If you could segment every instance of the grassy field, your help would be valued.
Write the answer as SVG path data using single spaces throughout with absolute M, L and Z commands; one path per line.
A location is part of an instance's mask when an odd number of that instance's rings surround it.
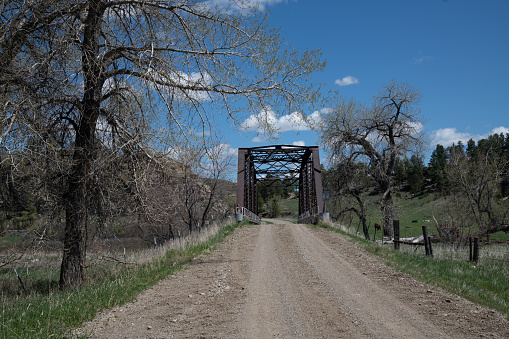
M 2 288 L 2 306 L 0 318 L 0 338 L 34 338 L 65 337 L 71 336 L 71 329 L 77 327 L 84 321 L 92 319 L 101 310 L 131 301 L 140 293 L 181 268 L 194 257 L 207 250 L 211 250 L 238 227 L 246 223 L 233 223 L 223 227 L 211 227 L 207 232 L 202 231 L 200 235 L 185 240 L 132 254 L 126 258 L 130 265 L 112 261 L 103 260 L 101 264 L 87 269 L 87 280 L 83 287 L 72 291 L 63 292 L 57 291 L 58 272 L 49 265 L 43 265 L 39 268 L 30 267 L 30 277 L 24 276 L 28 295 L 20 289 L 11 268 L 0 269 L 0 277 L 9 275 L 14 283 L 3 283 L 18 291 L 7 291 Z M 41 256 L 31 259 L 58 261 L 52 258 Z
M 422 235 L 422 226 L 427 225 L 429 235 L 437 235 L 436 227 L 433 221 L 433 213 L 444 203 L 443 198 L 430 194 L 412 196 L 410 193 L 397 193 L 394 198 L 396 209 L 396 219 L 400 221 L 400 236 L 405 238 Z M 382 235 L 380 231 L 375 234 L 374 223 L 381 223 L 381 214 L 378 202 L 379 196 L 366 196 L 368 212 L 368 224 L 370 237 L 381 241 Z M 281 211 L 283 215 L 288 214 L 298 215 L 298 199 L 282 199 L 280 202 Z M 352 213 L 352 218 L 345 218 L 341 223 L 347 225 L 360 233 L 362 232 L 362 227 L 358 218 Z M 496 241 L 509 242 L 509 235 L 504 232 L 499 232 L 491 235 L 490 239 Z
M 422 235 L 422 225 L 428 226 L 428 234 L 437 234 L 436 226 L 433 220 L 433 215 L 444 203 L 444 198 L 438 197 L 433 194 L 418 195 L 414 196 L 408 193 L 396 193 L 394 199 L 396 207 L 395 219 L 400 220 L 400 237 L 410 237 Z M 381 223 L 382 219 L 379 205 L 378 204 L 378 196 L 368 196 L 364 198 L 367 203 L 369 233 L 371 238 L 375 237 L 374 223 Z M 341 223 L 355 229 L 360 233 L 362 232 L 362 227 L 358 218 L 352 212 L 352 218 L 348 217 L 343 219 Z M 509 235 L 503 232 L 499 232 L 491 235 L 490 239 L 500 241 L 509 241 Z M 376 239 L 380 240 L 382 235 L 381 232 L 377 232 Z

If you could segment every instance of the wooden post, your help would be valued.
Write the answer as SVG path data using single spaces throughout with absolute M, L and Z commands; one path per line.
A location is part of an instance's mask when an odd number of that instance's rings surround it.
M 399 239 L 400 241 L 400 235 L 399 220 L 393 220 L 394 241 L 394 248 L 395 250 L 399 250 L 400 246 Z
M 469 261 L 472 262 L 473 262 L 473 241 L 472 237 L 469 237 Z
M 22 288 L 25 293 L 26 295 L 27 293 L 27 292 L 20 276 L 19 276 L 17 271 L 15 267 L 13 267 L 16 275 L 20 284 Z
M 473 239 L 473 262 L 478 263 L 479 255 L 479 237 L 478 239 L 477 237 Z
M 433 252 L 431 238 L 432 237 L 428 236 L 428 243 L 430 256 L 433 257 Z
M 425 248 L 425 252 L 426 256 L 430 256 L 429 239 L 427 230 L 427 226 L 423 225 L 422 227 L 424 242 Z

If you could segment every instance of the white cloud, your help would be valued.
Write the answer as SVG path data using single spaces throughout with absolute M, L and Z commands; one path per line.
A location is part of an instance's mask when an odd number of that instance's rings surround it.
M 341 86 L 346 86 L 356 84 L 360 83 L 359 82 L 359 80 L 357 78 L 350 76 L 343 77 L 345 78 L 335 80 L 335 84 Z
M 199 86 L 207 87 L 211 84 L 212 80 L 211 76 L 207 73 L 193 72 L 189 74 L 182 72 L 175 72 L 171 77 L 174 83 L 185 86 L 194 87 L 192 86 L 201 87 Z M 192 99 L 190 100 L 206 101 L 210 100 L 209 94 L 205 91 L 201 91 L 183 90 L 180 96 L 185 100 Z
M 242 1 L 220 0 L 209 0 L 202 3 L 209 8 L 216 8 L 224 10 L 235 11 L 243 11 L 255 8 L 258 10 L 263 11 L 269 6 L 275 5 L 286 1 L 288 0 L 246 0 Z
M 203 87 L 205 88 L 210 86 L 212 82 L 212 78 L 208 73 L 194 72 L 189 73 L 178 71 L 172 73 L 168 75 L 161 73 L 156 68 L 151 68 L 146 72 L 146 76 L 152 87 L 164 93 L 169 88 L 174 89 L 174 94 L 178 100 L 185 101 L 200 101 L 202 102 L 210 100 L 210 95 L 208 91 L 198 91 L 189 89 L 179 88 L 179 86 L 186 87 L 194 87 L 198 88 Z
M 408 122 L 401 128 L 407 133 L 413 135 L 419 134 L 423 129 L 424 127 L 422 123 L 418 122 L 415 122 L 411 121 L 413 122 Z
M 295 130 L 300 131 L 307 130 L 311 129 L 309 125 L 303 116 L 303 115 L 297 112 L 290 113 L 292 114 L 282 116 L 277 123 L 277 127 L 280 132 Z
M 453 143 L 457 144 L 459 140 L 465 145 L 471 138 L 475 141 L 487 138 L 489 135 L 496 134 L 505 133 L 509 133 L 509 128 L 502 126 L 493 129 L 488 133 L 483 135 L 479 134 L 463 133 L 457 132 L 457 128 L 445 128 L 437 130 L 431 133 L 433 145 L 439 144 L 445 147 L 451 146 Z
M 265 110 L 258 114 L 254 114 L 250 116 L 241 124 L 241 128 L 246 131 L 255 131 L 259 133 L 270 132 L 275 132 L 282 133 L 288 131 L 300 131 L 311 130 L 311 125 L 307 122 L 302 114 L 298 112 L 294 112 L 288 115 L 285 115 L 278 118 L 273 110 Z M 313 119 L 317 119 L 316 114 Z
M 326 114 L 330 111 L 327 109 L 321 109 L 320 111 L 316 111 L 311 114 L 311 115 L 307 117 L 307 120 L 309 124 L 312 128 L 320 128 L 323 122 L 322 114 Z
M 431 133 L 433 145 L 439 144 L 443 146 L 447 147 L 461 140 L 464 144 L 471 138 L 471 133 L 463 133 L 457 132 L 456 128 L 444 128 L 435 131 Z
M 419 56 L 421 57 L 413 58 L 413 64 L 418 64 L 422 63 L 426 61 L 432 60 L 435 58 L 431 56 Z
M 242 124 L 241 122 L 241 128 L 246 131 L 256 131 L 262 132 L 266 130 L 277 121 L 276 117 L 274 112 L 270 111 L 263 111 L 258 114 L 253 114 L 246 119 Z
M 490 134 L 498 134 L 502 133 L 507 134 L 509 133 L 509 128 L 502 126 L 498 127 L 497 127 L 492 130 Z
M 268 140 L 264 137 L 259 136 L 255 136 L 251 141 L 256 143 L 263 142 L 267 141 Z
M 305 141 L 301 141 L 303 140 L 299 141 L 294 141 L 293 144 L 295 146 L 305 146 Z
M 207 137 L 212 135 L 211 131 L 209 130 L 194 130 L 194 135 L 198 136 L 199 137 Z

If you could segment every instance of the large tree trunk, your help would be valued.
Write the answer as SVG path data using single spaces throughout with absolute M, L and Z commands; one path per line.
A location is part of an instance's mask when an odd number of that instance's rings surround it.
M 384 187 L 385 189 L 383 195 L 381 199 L 381 209 L 383 221 L 383 226 L 384 234 L 392 238 L 394 235 L 393 225 L 394 213 L 394 204 L 392 192 L 392 188 L 389 184 Z
M 69 187 L 65 197 L 66 221 L 66 225 L 64 243 L 64 249 L 60 274 L 60 288 L 62 289 L 78 287 L 83 282 L 86 251 L 88 210 L 87 184 L 86 180 L 88 169 L 88 165 L 86 155 L 82 154 L 84 150 L 76 150 L 74 158 L 76 162 L 69 179 Z
M 361 198 L 360 194 L 356 193 L 354 194 L 353 194 L 359 205 L 359 211 L 358 215 L 362 223 L 363 229 L 363 233 L 366 240 L 370 240 L 369 232 L 367 224 L 366 211 L 365 205 Z
M 86 105 L 89 107 L 84 112 L 76 137 L 75 147 L 73 159 L 74 163 L 73 167 L 68 179 L 68 190 L 65 195 L 66 225 L 64 243 L 64 249 L 61 267 L 60 278 L 60 288 L 62 289 L 78 287 L 83 282 L 86 252 L 89 196 L 88 194 L 87 185 L 90 166 L 93 160 L 94 139 L 96 119 L 97 114 L 92 114 L 99 109 L 97 104 L 93 105 Z M 92 119 L 88 118 L 91 114 Z
M 87 185 L 89 172 L 93 159 L 95 143 L 95 129 L 100 110 L 103 83 L 102 70 L 99 60 L 99 44 L 101 25 L 101 18 L 105 9 L 103 0 L 89 0 L 88 14 L 85 23 L 83 42 L 82 64 L 84 79 L 84 92 L 80 114 L 80 120 L 76 132 L 74 147 L 73 164 L 71 172 L 68 178 L 68 190 L 65 195 L 66 224 L 63 255 L 60 276 L 60 289 L 79 287 L 83 281 L 86 252 L 88 213 L 88 198 Z

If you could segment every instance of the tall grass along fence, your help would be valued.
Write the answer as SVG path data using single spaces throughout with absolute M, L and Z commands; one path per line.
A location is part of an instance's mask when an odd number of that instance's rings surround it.
M 98 312 L 116 305 L 121 305 L 133 300 L 138 294 L 180 269 L 194 257 L 206 250 L 211 250 L 238 227 L 244 225 L 231 221 L 225 225 L 213 225 L 192 236 L 178 239 L 153 248 L 126 254 L 120 253 L 108 261 L 103 258 L 101 265 L 92 265 L 87 271 L 87 280 L 83 287 L 75 290 L 62 292 L 57 290 L 58 273 L 51 269 L 45 271 L 43 267 L 31 268 L 31 275 L 23 277 L 21 270 L 17 270 L 20 281 L 24 281 L 25 292 L 20 286 L 17 294 L 8 293 L 2 288 L 2 306 L 0 320 L 0 338 L 32 338 L 69 337 L 72 329 L 93 318 Z M 7 274 L 14 274 L 14 269 L 3 267 L 0 272 L 0 277 Z M 42 255 L 40 260 L 44 263 L 49 259 Z M 10 285 L 20 284 L 16 281 Z
M 433 251 L 434 243 L 440 244 L 439 239 L 428 234 L 428 227 L 425 225 L 422 226 L 422 236 L 402 239 L 400 237 L 400 229 L 399 220 L 393 220 L 393 227 L 394 237 L 392 240 L 395 250 L 400 250 L 401 245 L 408 245 L 416 247 L 422 246 L 424 249 L 425 256 L 430 257 L 434 257 Z M 478 263 L 479 259 L 480 242 L 478 237 L 469 237 L 468 242 L 468 261 L 475 263 Z M 466 246 L 454 246 L 453 250 L 456 252 L 460 252 L 466 248 Z M 451 249 L 451 244 L 444 246 Z M 499 258 L 495 260 L 505 260 Z M 416 248 L 414 252 L 418 249 Z

